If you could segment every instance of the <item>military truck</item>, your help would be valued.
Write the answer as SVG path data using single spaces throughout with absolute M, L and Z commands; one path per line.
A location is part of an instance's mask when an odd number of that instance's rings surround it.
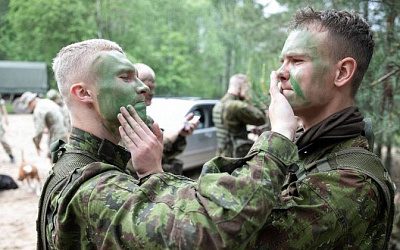
M 49 87 L 48 85 L 47 68 L 46 63 L 42 62 L 35 62 L 13 61 L 0 61 L 0 94 L 7 95 L 11 97 L 18 96 L 27 91 L 34 92 L 40 94 L 45 94 Z

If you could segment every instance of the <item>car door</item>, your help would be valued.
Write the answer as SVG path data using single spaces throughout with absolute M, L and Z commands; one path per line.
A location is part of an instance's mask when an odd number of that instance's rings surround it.
M 192 107 L 193 108 L 189 111 L 194 113 L 194 115 L 201 115 L 200 120 L 198 128 L 194 131 L 192 135 L 187 137 L 187 144 L 186 148 L 182 154 L 177 157 L 184 162 L 184 170 L 192 168 L 203 165 L 207 161 L 214 157 L 216 152 L 217 145 L 216 134 L 216 129 L 212 121 L 212 109 L 215 103 L 206 104 L 198 104 Z

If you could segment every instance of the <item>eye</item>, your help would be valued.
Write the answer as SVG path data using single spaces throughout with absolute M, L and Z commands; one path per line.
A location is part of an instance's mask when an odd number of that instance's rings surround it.
M 292 61 L 294 64 L 299 64 L 305 61 L 302 59 L 297 58 L 293 58 Z
M 119 75 L 119 78 L 123 80 L 124 82 L 128 82 L 132 81 L 133 75 L 132 73 L 123 73 Z

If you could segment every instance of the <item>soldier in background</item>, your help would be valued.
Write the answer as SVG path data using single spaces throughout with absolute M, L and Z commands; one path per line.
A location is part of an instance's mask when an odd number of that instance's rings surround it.
M 65 127 L 64 119 L 59 106 L 54 102 L 50 100 L 46 99 L 39 98 L 36 93 L 26 92 L 20 97 L 18 106 L 23 110 L 33 114 L 33 118 L 35 130 L 33 141 L 39 156 L 41 150 L 40 145 L 43 133 L 46 128 L 49 134 L 48 141 L 48 148 L 50 151 L 50 144 L 60 139 L 67 140 L 68 132 L 66 125 Z M 46 156 L 50 157 L 50 152 L 48 152 Z
M 6 125 L 7 127 L 9 123 L 8 118 L 8 113 L 5 106 L 5 102 L 1 95 L 0 96 L 0 142 L 2 145 L 5 151 L 8 155 L 10 159 L 10 162 L 13 163 L 15 162 L 15 158 L 14 158 L 10 144 L 8 142 L 5 137 L 6 132 L 5 127 Z
M 191 135 L 198 125 L 198 121 L 193 123 L 191 120 L 194 114 L 190 113 L 185 118 L 187 125 L 182 127 L 179 131 L 164 131 L 163 148 L 164 146 L 162 161 L 163 171 L 170 172 L 176 174 L 182 174 L 183 170 L 183 162 L 179 159 L 176 158 L 176 156 L 183 152 L 186 146 L 186 136 Z M 156 78 L 155 73 L 152 68 L 145 64 L 141 63 L 136 63 L 134 65 L 138 72 L 138 77 L 145 85 L 149 87 L 149 91 L 144 94 L 146 106 L 150 105 L 155 92 L 156 86 L 155 80 Z
M 244 157 L 254 142 L 248 139 L 248 133 L 246 124 L 259 126 L 266 123 L 266 114 L 248 102 L 249 97 L 248 93 L 249 89 L 249 85 L 247 76 L 243 74 L 236 74 L 230 78 L 228 90 L 219 103 L 217 103 L 213 109 L 213 120 L 217 130 L 217 139 L 218 145 L 217 152 L 217 156 L 234 157 Z
M 51 100 L 53 101 L 60 106 L 61 113 L 63 114 L 64 122 L 65 127 L 66 127 L 68 132 L 70 132 L 72 127 L 71 128 L 71 124 L 69 112 L 61 97 L 61 96 L 58 91 L 54 89 L 50 89 L 46 94 L 46 97 Z

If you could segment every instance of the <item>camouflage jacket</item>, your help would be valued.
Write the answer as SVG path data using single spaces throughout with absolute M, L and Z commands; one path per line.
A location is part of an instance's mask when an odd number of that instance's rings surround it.
M 398 193 L 398 198 L 396 203 L 395 204 L 395 211 L 393 227 L 392 235 L 389 246 L 389 249 L 398 250 L 400 250 L 400 193 Z
M 273 207 L 277 205 L 279 193 L 287 171 L 286 167 L 297 160 L 296 146 L 287 139 L 276 133 L 265 133 L 261 135 L 246 158 L 236 159 L 217 157 L 205 164 L 206 169 L 229 167 L 229 172 L 204 174 L 196 182 L 188 178 L 167 173 L 152 174 L 138 181 L 126 173 L 124 168 L 129 155 L 123 148 L 100 139 L 86 132 L 74 129 L 64 153 L 53 167 L 53 171 L 62 168 L 63 158 L 73 151 L 90 156 L 97 161 L 71 172 L 69 177 L 65 178 L 55 191 L 50 194 L 51 200 L 47 213 L 46 228 L 46 238 L 51 248 L 66 249 L 179 249 L 213 249 L 217 248 L 234 249 L 243 249 L 264 225 Z
M 238 139 L 247 140 L 248 138 L 248 134 L 246 126 L 247 124 L 259 126 L 266 123 L 266 115 L 262 111 L 248 103 L 239 99 L 238 97 L 231 94 L 226 94 L 219 103 L 217 103 L 213 109 L 213 120 L 217 130 L 218 151 L 217 155 L 232 157 L 233 155 L 233 149 L 232 140 L 240 140 Z
M 310 164 L 322 158 L 348 148 L 363 148 L 368 149 L 368 141 L 362 134 L 362 128 L 359 135 L 352 138 L 343 139 L 343 130 L 338 131 L 340 135 L 335 138 L 325 136 L 325 140 L 317 140 L 304 150 L 299 150 L 297 163 L 289 167 L 289 173 L 282 188 L 279 200 L 271 212 L 257 239 L 253 240 L 250 247 L 260 249 L 384 249 L 386 227 L 388 220 L 388 209 L 385 203 L 385 196 L 380 192 L 379 185 L 364 173 L 350 168 L 331 170 L 327 172 L 321 171 L 310 171 L 305 178 L 298 178 L 297 173 Z M 341 115 L 334 114 L 332 120 Z M 329 158 L 334 165 L 334 158 Z
M 35 143 L 39 144 L 42 136 L 43 131 L 46 127 L 49 131 L 49 136 L 48 145 L 55 141 L 59 139 L 66 139 L 68 131 L 64 123 L 64 118 L 60 108 L 56 103 L 50 100 L 37 98 L 37 103 L 34 110 L 33 115 L 35 131 L 34 139 Z

